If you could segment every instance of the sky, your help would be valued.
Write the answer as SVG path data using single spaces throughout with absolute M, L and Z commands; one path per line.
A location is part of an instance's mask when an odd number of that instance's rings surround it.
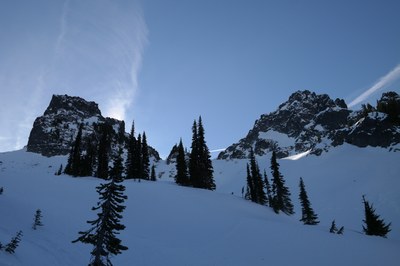
M 20 149 L 26 144 L 35 118 L 43 114 L 53 94 L 66 94 L 97 102 L 103 115 L 125 120 L 128 132 L 134 119 L 137 132 L 146 132 L 148 143 L 157 149 L 162 157 L 167 156 L 173 145 L 182 138 L 185 146 L 190 147 L 192 123 L 201 115 L 205 129 L 205 137 L 210 150 L 223 149 L 245 136 L 261 114 L 272 112 L 295 91 L 307 89 L 319 94 L 326 93 L 332 98 L 342 98 L 355 110 L 364 102 L 375 103 L 383 92 L 392 90 L 400 93 L 400 0 L 337 1 L 313 0 L 296 1 L 248 0 L 84 0 L 0 0 L 0 151 Z

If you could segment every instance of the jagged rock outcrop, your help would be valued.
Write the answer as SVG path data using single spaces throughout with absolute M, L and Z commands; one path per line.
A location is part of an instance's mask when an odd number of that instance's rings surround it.
M 389 118 L 388 114 L 374 111 L 373 113 L 357 112 L 348 109 L 346 103 L 341 99 L 332 100 L 327 94 L 318 95 L 313 92 L 306 90 L 293 93 L 286 102 L 280 105 L 277 110 L 269 114 L 264 114 L 256 121 L 254 126 L 245 137 L 219 154 L 218 159 L 247 158 L 252 147 L 256 155 L 260 156 L 273 151 L 277 152 L 277 157 L 281 158 L 310 150 L 312 154 L 319 155 L 324 151 L 328 151 L 331 147 L 343 144 L 345 142 L 361 147 L 370 146 L 378 146 L 388 148 L 400 143 L 400 126 L 394 122 L 393 115 Z M 394 95 L 384 95 L 380 102 L 382 106 L 390 105 L 392 111 Z M 386 101 L 391 103 L 385 105 Z
M 111 137 L 112 148 L 119 144 L 126 144 L 125 122 L 110 118 L 105 118 L 102 116 L 97 103 L 84 100 L 83 98 L 64 95 L 53 95 L 49 105 L 42 116 L 36 118 L 28 140 L 27 151 L 32 152 L 39 153 L 45 156 L 65 155 L 69 153 L 73 142 L 78 131 L 79 126 L 83 124 L 82 139 L 91 138 L 92 142 L 100 138 L 100 125 L 105 124 L 112 128 Z M 161 159 L 160 158 L 157 151 L 153 148 L 149 146 L 149 154 L 157 160 Z

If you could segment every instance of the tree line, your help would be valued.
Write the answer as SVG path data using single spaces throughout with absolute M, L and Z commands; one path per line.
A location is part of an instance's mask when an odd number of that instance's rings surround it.
M 110 174 L 109 169 L 110 162 L 113 155 L 112 140 L 114 134 L 112 126 L 105 124 L 96 125 L 98 134 L 94 132 L 83 140 L 82 136 L 83 124 L 79 126 L 78 132 L 72 145 L 64 171 L 65 174 L 77 177 L 82 176 L 92 176 L 104 179 L 108 179 Z M 120 134 L 116 150 L 122 149 L 121 156 L 123 155 L 124 151 L 123 147 L 126 147 L 127 154 L 126 155 L 127 159 L 123 167 L 124 178 L 138 180 L 142 179 L 156 181 L 155 166 L 150 167 L 149 146 L 148 148 L 146 133 L 144 132 L 136 137 L 135 134 L 134 122 L 133 121 L 131 131 L 127 138 Z M 62 164 L 56 174 L 62 174 Z

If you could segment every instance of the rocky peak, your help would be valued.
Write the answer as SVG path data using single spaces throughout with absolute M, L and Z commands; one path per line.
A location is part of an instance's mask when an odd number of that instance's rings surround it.
M 49 105 L 42 116 L 36 118 L 28 140 L 27 151 L 32 152 L 39 153 L 45 156 L 65 155 L 69 153 L 73 142 L 78 132 L 79 126 L 83 124 L 82 139 L 91 139 L 92 142 L 100 138 L 100 125 L 105 124 L 111 129 L 111 141 L 113 148 L 120 144 L 126 144 L 125 122 L 119 120 L 102 116 L 97 103 L 93 102 L 87 101 L 79 97 L 64 95 L 53 95 Z M 158 152 L 149 145 L 149 155 L 158 160 L 160 159 Z
M 100 117 L 101 113 L 98 107 L 98 104 L 94 102 L 89 102 L 79 97 L 70 96 L 66 95 L 53 95 L 49 105 L 45 111 L 43 116 L 54 114 L 59 114 L 63 113 L 68 114 L 75 114 L 83 118 L 86 118 L 96 116 Z
M 347 142 L 360 146 L 368 146 L 366 145 L 387 147 L 393 144 L 400 142 L 400 137 L 396 130 L 386 130 L 387 134 L 384 135 L 384 139 L 380 139 L 381 135 L 377 136 L 370 120 L 366 128 L 360 129 L 361 123 L 357 123 L 362 117 L 355 115 L 353 111 L 349 110 L 344 100 L 340 99 L 333 100 L 326 94 L 317 95 L 316 93 L 305 90 L 293 93 L 288 100 L 280 105 L 277 110 L 271 113 L 262 115 L 255 123 L 254 127 L 249 132 L 246 137 L 235 143 L 219 154 L 218 159 L 247 158 L 250 150 L 253 149 L 256 155 L 261 156 L 272 151 L 276 152 L 278 158 L 285 157 L 310 150 L 312 154 L 318 155 L 334 146 L 340 145 Z M 381 123 L 383 116 L 371 116 L 378 129 L 390 128 L 390 125 Z M 396 97 L 391 93 L 382 98 L 392 102 Z M 369 121 L 364 118 L 365 122 Z

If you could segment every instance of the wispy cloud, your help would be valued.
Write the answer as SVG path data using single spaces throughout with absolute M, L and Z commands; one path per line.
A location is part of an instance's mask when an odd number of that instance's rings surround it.
M 126 65 L 125 69 L 129 74 L 129 80 L 117 80 L 117 84 L 114 85 L 118 92 L 113 95 L 108 102 L 105 114 L 111 117 L 123 120 L 125 119 L 127 110 L 133 102 L 139 88 L 138 77 L 142 63 L 145 45 L 149 42 L 147 37 L 148 33 L 147 27 L 142 13 L 140 10 L 132 14 L 131 20 L 129 25 L 130 29 L 124 32 L 117 29 L 116 28 L 114 33 L 119 37 L 119 40 L 122 46 L 125 46 L 125 59 Z
M 226 148 L 222 148 L 218 149 L 210 150 L 210 153 L 221 152 L 226 150 Z
M 144 49 L 148 41 L 147 37 L 148 31 L 140 6 L 135 1 L 123 2 L 104 0 L 91 0 L 85 1 L 65 0 L 60 18 L 60 28 L 55 45 L 55 59 L 53 65 L 52 72 L 49 76 L 49 85 L 53 85 L 63 93 L 70 93 L 93 100 L 99 103 L 106 116 L 124 120 L 128 109 L 133 103 L 138 91 L 138 76 L 142 64 Z
M 56 56 L 61 53 L 62 45 L 63 42 L 67 31 L 67 17 L 69 9 L 69 6 L 70 0 L 66 0 L 63 5 L 60 20 L 60 29 L 59 33 L 57 37 L 55 48 L 55 52 Z
M 389 73 L 382 77 L 376 82 L 367 90 L 357 97 L 347 105 L 350 108 L 366 100 L 369 96 L 383 88 L 389 85 L 395 81 L 400 78 L 400 65 L 397 65 L 394 69 L 389 72 Z

